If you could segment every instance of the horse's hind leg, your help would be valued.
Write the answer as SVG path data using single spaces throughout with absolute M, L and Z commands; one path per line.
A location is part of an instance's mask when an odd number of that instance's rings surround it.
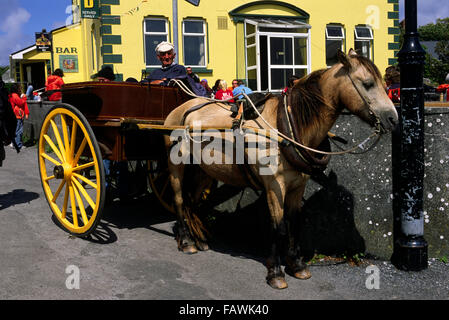
M 174 193 L 174 197 L 175 207 L 177 217 L 176 232 L 176 238 L 179 250 L 185 253 L 192 254 L 197 252 L 194 242 L 191 237 L 189 229 L 187 225 L 187 218 L 186 218 L 183 198 L 182 185 L 184 173 L 184 165 L 180 164 L 178 165 L 174 165 L 169 161 L 168 165 L 170 173 L 169 177 L 172 188 Z
M 272 288 L 279 289 L 283 289 L 288 287 L 287 283 L 285 280 L 285 275 L 281 268 L 281 251 L 283 247 L 283 241 L 285 234 L 285 225 L 283 219 L 283 197 L 282 192 L 275 192 L 272 190 L 267 190 L 267 195 L 268 205 L 270 210 L 272 227 L 271 230 L 271 243 L 270 254 L 267 260 L 266 266 L 268 270 L 268 273 L 266 278 L 267 282 Z

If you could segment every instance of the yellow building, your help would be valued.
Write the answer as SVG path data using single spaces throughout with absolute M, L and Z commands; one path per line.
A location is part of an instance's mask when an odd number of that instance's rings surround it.
M 50 60 L 52 69 L 63 67 L 74 67 L 66 73 L 65 82 L 87 81 L 103 65 L 112 65 L 118 80 L 123 80 L 129 77 L 140 79 L 142 74 L 160 66 L 153 49 L 163 40 L 173 42 L 176 48 L 178 63 L 189 66 L 202 78 L 207 78 L 211 87 L 216 79 L 226 79 L 229 84 L 233 78 L 245 79 L 250 87 L 258 91 L 282 89 L 285 85 L 287 78 L 293 74 L 302 75 L 335 64 L 337 48 L 347 51 L 352 48 L 373 60 L 382 72 L 390 65 L 396 62 L 395 55 L 399 49 L 399 0 L 292 0 L 288 2 L 267 0 L 249 2 L 244 0 L 74 0 L 73 25 L 52 31 L 53 44 Z M 24 68 L 32 57 L 28 58 L 25 53 L 22 60 L 12 59 L 21 71 L 15 74 L 24 77 Z

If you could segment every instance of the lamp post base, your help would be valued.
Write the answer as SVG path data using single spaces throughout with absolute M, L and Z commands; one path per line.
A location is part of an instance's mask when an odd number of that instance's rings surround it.
M 406 271 L 421 271 L 427 269 L 428 265 L 428 258 L 427 251 L 428 245 L 423 237 L 406 237 L 397 240 L 395 244 L 393 255 L 391 259 L 392 264 L 398 269 Z

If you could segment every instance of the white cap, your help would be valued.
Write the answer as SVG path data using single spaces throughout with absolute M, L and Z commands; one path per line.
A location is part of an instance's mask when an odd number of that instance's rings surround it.
M 156 46 L 155 50 L 157 53 L 162 52 L 167 52 L 171 50 L 174 50 L 174 48 L 173 44 L 169 43 L 170 42 L 163 41 Z

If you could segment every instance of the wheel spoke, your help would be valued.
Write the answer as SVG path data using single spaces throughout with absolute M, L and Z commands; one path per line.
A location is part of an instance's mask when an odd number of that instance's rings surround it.
M 43 179 L 45 180 L 43 181 L 47 182 L 53 179 L 55 179 L 55 176 L 53 175 L 51 176 L 49 176 Z
M 63 135 L 64 143 L 64 150 L 66 157 L 67 161 L 70 162 L 71 160 L 71 155 L 72 155 L 69 151 L 70 146 L 69 142 L 68 137 L 67 125 L 65 117 L 62 113 L 61 115 L 61 123 Z
M 95 162 L 91 162 L 84 164 L 73 168 L 73 171 L 79 171 L 90 167 L 95 166 Z
M 84 225 L 87 225 L 88 221 L 88 219 L 85 210 L 84 204 L 82 199 L 79 193 L 77 188 L 73 185 L 73 188 L 76 199 L 78 203 L 78 204 L 81 214 L 82 220 L 83 218 Z
M 52 157 L 45 153 L 41 153 L 41 157 L 42 157 L 48 160 L 54 164 L 58 166 L 62 165 L 61 163 L 54 159 Z
M 74 189 L 76 187 L 80 191 L 91 207 L 91 208 L 95 210 L 96 206 L 92 199 L 83 187 L 76 179 L 72 177 L 72 181 Z
M 87 143 L 87 138 L 86 140 L 85 136 L 73 160 L 72 165 L 75 166 L 78 162 L 80 157 L 84 150 Z
M 69 188 L 69 184 L 67 182 L 64 196 L 63 207 L 61 218 L 64 219 L 66 218 L 66 216 L 68 205 Z
M 51 125 L 57 141 L 59 146 L 59 149 L 63 158 L 64 163 L 66 160 L 66 152 L 65 147 L 62 141 L 59 131 L 55 122 L 53 121 L 55 120 L 50 120 Z
M 75 227 L 79 227 L 78 220 L 76 205 L 76 202 L 74 194 L 74 190 L 73 184 L 69 182 L 69 190 L 71 203 L 72 213 L 73 223 Z
M 75 148 L 76 142 L 77 124 L 77 122 L 76 121 L 72 121 L 72 130 L 71 135 L 70 154 L 73 161 L 73 156 Z M 72 163 L 73 165 L 73 162 Z
M 77 173 L 73 173 L 73 176 L 76 177 L 76 178 L 81 180 L 87 184 L 88 184 L 93 187 L 93 188 L 97 190 L 98 185 L 94 183 L 90 180 L 83 176 Z
M 53 196 L 54 197 L 50 200 L 54 203 L 56 202 L 57 198 L 58 198 L 60 193 L 62 190 L 62 189 L 66 182 L 65 180 L 62 180 L 57 190 Z
M 64 162 L 64 160 L 61 154 L 56 146 L 48 135 L 44 135 L 44 138 L 50 146 L 55 154 L 57 155 L 61 162 Z

